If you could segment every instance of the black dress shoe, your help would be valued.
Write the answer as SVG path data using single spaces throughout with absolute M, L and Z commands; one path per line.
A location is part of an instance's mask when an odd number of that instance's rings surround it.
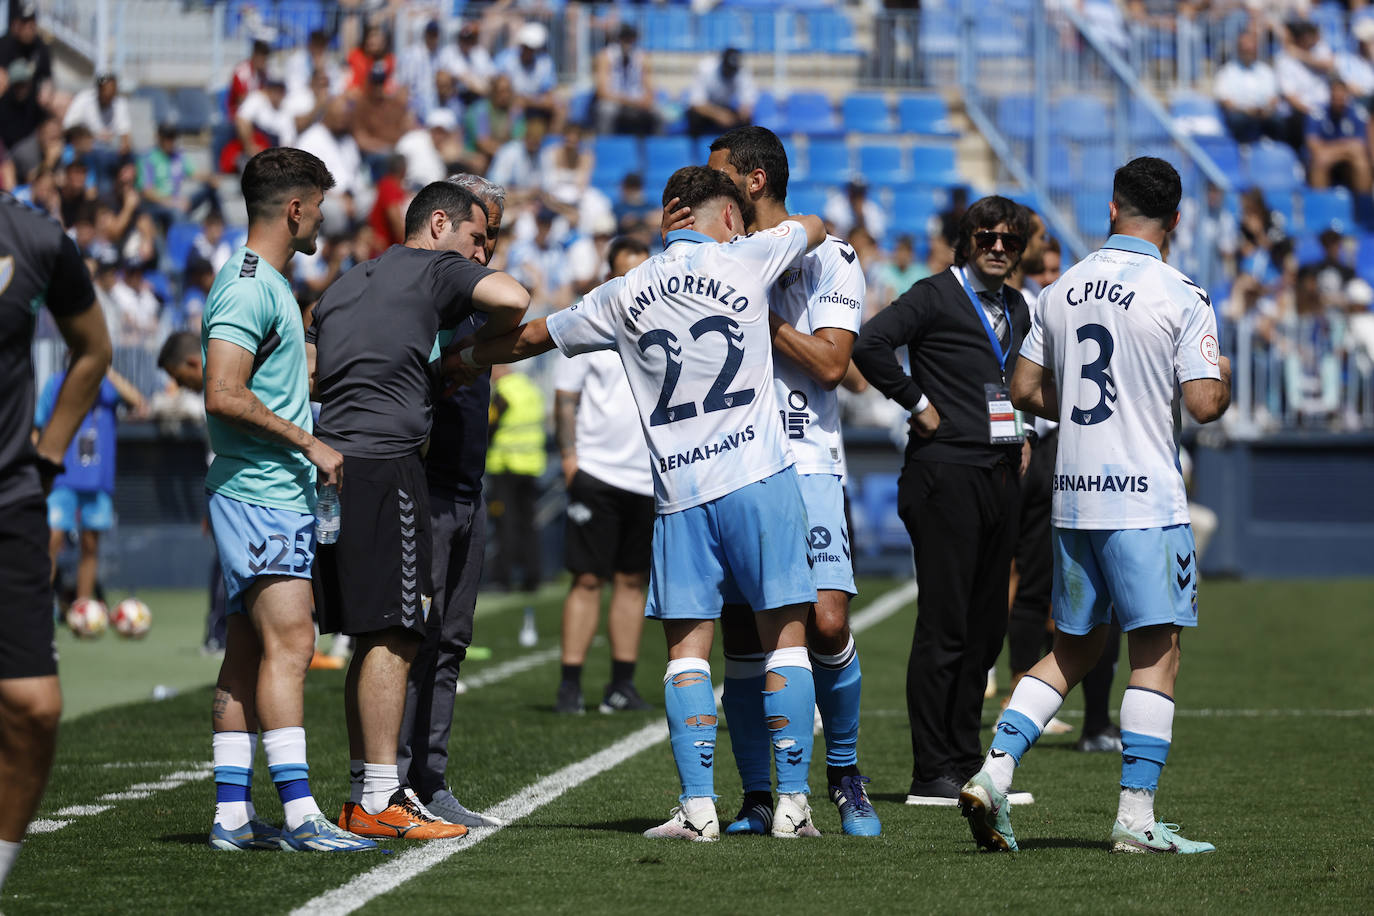
M 962 783 L 952 776 L 940 776 L 930 780 L 913 780 L 905 804 L 916 805 L 953 805 L 957 803 Z

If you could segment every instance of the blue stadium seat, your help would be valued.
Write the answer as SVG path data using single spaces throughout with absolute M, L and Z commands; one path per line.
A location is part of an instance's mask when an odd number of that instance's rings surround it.
M 785 132 L 786 117 L 781 104 L 771 91 L 760 91 L 755 106 L 752 119 L 754 124 L 767 128 L 775 133 Z
M 646 50 L 683 51 L 693 50 L 693 17 L 687 8 L 679 6 L 660 7 L 656 6 L 649 6 L 644 9 L 644 15 L 641 41 Z
M 1081 147 L 1078 174 L 1079 187 L 1095 191 L 1111 191 L 1115 171 L 1119 164 L 1113 149 L 1107 145 L 1092 145 Z
M 959 183 L 960 179 L 956 165 L 954 146 L 930 146 L 923 145 L 913 147 L 910 152 L 912 181 L 928 186 L 943 187 Z
M 942 208 L 943 193 L 931 188 L 904 186 L 894 189 L 892 194 L 891 223 L 888 235 L 892 237 L 904 234 L 909 234 L 919 240 L 927 234 L 929 219 Z
M 823 212 L 826 203 L 828 192 L 824 185 L 805 183 L 799 183 L 795 186 L 789 185 L 787 204 L 788 212 L 807 214 L 819 214 Z
M 625 174 L 632 172 L 643 173 L 644 169 L 638 142 L 635 137 L 616 135 L 600 135 L 593 140 L 593 150 L 596 158 L 593 173 L 593 181 L 599 188 L 618 184 Z
M 874 143 L 859 146 L 859 173 L 863 175 L 870 185 L 891 185 L 909 181 L 910 173 L 904 163 L 903 149 L 898 143 Z
M 1110 192 L 1095 192 L 1082 191 L 1075 193 L 1073 200 L 1076 226 L 1080 234 L 1089 238 L 1103 238 L 1107 235 L 1109 218 L 1107 206 L 1110 199 Z
M 141 86 L 133 92 L 134 97 L 147 99 L 151 106 L 154 125 L 160 125 L 179 122 L 179 117 L 174 105 L 171 94 L 165 88 L 156 86 Z
M 790 95 L 787 104 L 787 132 L 827 135 L 840 134 L 842 130 L 830 99 L 824 93 L 814 92 L 798 92 Z
M 1098 98 L 1088 95 L 1064 96 L 1051 104 L 1050 111 L 1050 120 L 1053 132 L 1075 141 L 1105 141 L 1111 138 L 1112 118 L 1106 105 Z
M 1197 138 L 1196 142 L 1217 166 L 1221 172 L 1234 179 L 1241 175 L 1242 171 L 1239 146 L 1230 136 Z M 1177 153 L 1173 157 L 1165 158 L 1177 158 Z
M 847 180 L 853 170 L 849 149 L 845 140 L 841 138 L 813 138 L 810 142 L 807 156 L 808 166 L 805 174 L 815 181 L 823 181 L 837 184 Z
M 185 133 L 198 133 L 212 127 L 219 119 L 210 97 L 204 89 L 184 86 L 176 88 L 173 99 L 177 113 L 177 122 L 181 131 Z
M 645 139 L 645 158 L 646 166 L 645 183 L 647 188 L 660 188 L 676 170 L 697 161 L 693 154 L 692 143 L 684 136 L 651 136 Z
M 245 226 L 227 226 L 224 235 L 224 240 L 232 250 L 236 250 L 244 244 L 245 244 L 249 229 Z
M 188 222 L 176 222 L 171 225 L 167 235 L 164 254 L 168 267 L 175 275 L 180 276 L 186 268 L 196 235 L 202 230 L 198 223 Z
M 1048 175 L 1049 190 L 1056 192 L 1070 193 L 1079 187 L 1080 173 L 1075 166 L 1075 159 L 1073 147 L 1062 139 L 1055 138 L 1050 140 L 1048 158 L 1049 162 Z M 1033 162 L 1033 156 L 1027 159 Z
M 852 132 L 885 134 L 892 132 L 894 126 L 887 99 L 884 94 L 875 92 L 865 92 L 847 95 L 842 104 L 843 123 L 845 130 Z
M 1329 227 L 1344 233 L 1349 232 L 1353 224 L 1353 201 L 1349 191 L 1340 187 L 1324 190 L 1305 188 L 1302 192 L 1303 229 L 1310 233 L 1319 233 Z
M 1172 99 L 1169 110 L 1175 126 L 1184 133 L 1197 137 L 1211 137 L 1228 136 L 1219 104 L 1212 97 L 1193 93 L 1180 93 Z
M 586 89 L 573 93 L 569 100 L 567 117 L 570 122 L 591 128 L 594 124 L 592 109 L 595 93 L 593 89 Z
M 875 536 L 877 548 L 907 548 L 910 544 L 909 536 L 897 512 L 898 475 L 893 473 L 871 472 L 863 477 L 861 501 L 868 524 L 870 536 Z
M 1296 155 L 1290 146 L 1265 140 L 1251 145 L 1247 170 L 1249 183 L 1258 187 L 1266 193 L 1290 193 L 1298 188 L 1302 181 L 1300 165 Z
M 1128 109 L 1128 126 L 1131 140 L 1136 143 L 1144 143 L 1166 141 L 1170 138 L 1165 125 L 1148 110 L 1143 103 L 1132 96 Z
M 997 100 L 995 120 L 998 126 L 1009 140 L 1028 140 L 1032 138 L 1034 113 L 1033 102 L 1029 96 L 1005 96 Z
M 861 51 L 855 39 L 853 23 L 845 13 L 840 10 L 821 8 L 804 13 L 810 50 L 835 54 L 853 54 Z
M 959 25 L 955 15 L 922 15 L 917 38 L 917 45 L 920 56 L 924 58 L 954 57 L 960 49 Z
M 1367 281 L 1374 283 L 1374 234 L 1367 233 L 1360 236 L 1355 267 L 1358 275 Z
M 696 18 L 697 30 L 696 50 L 717 52 L 733 46 L 747 53 L 756 51 L 751 43 L 744 41 L 746 34 L 743 21 L 737 12 L 730 10 L 717 9 Z
M 956 132 L 948 121 L 948 109 L 943 98 L 936 94 L 922 95 L 904 95 L 899 98 L 897 105 L 899 128 L 902 132 L 938 136 L 955 136 Z
M 1294 194 L 1288 190 L 1281 192 L 1265 192 L 1265 202 L 1277 224 L 1287 234 L 1294 234 L 1300 227 L 1294 203 Z
M 665 89 L 657 89 L 655 95 L 658 111 L 662 114 L 668 113 L 673 116 L 663 118 L 661 128 L 663 133 L 672 136 L 683 135 L 687 133 L 687 120 L 686 113 L 689 102 L 686 95 L 679 96 Z
M 1296 237 L 1295 254 L 1298 264 L 1307 264 L 1322 260 L 1324 256 L 1324 252 L 1318 238 L 1318 234 L 1314 232 L 1306 232 Z

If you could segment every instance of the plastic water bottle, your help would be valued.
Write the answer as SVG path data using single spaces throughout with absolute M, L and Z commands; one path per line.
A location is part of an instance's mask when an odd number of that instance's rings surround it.
M 175 687 L 160 684 L 154 686 L 151 694 L 152 700 L 165 700 L 177 696 L 179 692 Z
M 519 645 L 526 648 L 534 647 L 538 642 L 538 634 L 535 621 L 535 613 L 533 607 L 526 607 L 524 611 L 524 620 L 518 636 Z
M 341 523 L 340 505 L 337 485 L 333 484 L 320 485 L 318 492 L 316 512 L 315 510 L 317 541 L 321 544 L 332 544 L 337 542 Z

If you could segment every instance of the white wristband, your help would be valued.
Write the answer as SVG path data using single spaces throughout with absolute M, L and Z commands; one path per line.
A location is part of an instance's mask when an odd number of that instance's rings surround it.
M 473 357 L 473 353 L 475 345 L 461 349 L 458 355 L 461 363 L 470 368 L 483 368 Z
M 921 413 L 930 406 L 930 402 L 927 396 L 923 394 L 911 411 L 913 415 Z

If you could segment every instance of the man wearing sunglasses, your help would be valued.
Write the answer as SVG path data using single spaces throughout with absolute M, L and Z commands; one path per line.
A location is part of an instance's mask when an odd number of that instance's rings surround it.
M 1022 294 L 1003 282 L 1020 260 L 1030 228 L 1026 209 L 1006 198 L 983 197 L 967 209 L 959 224 L 954 267 L 918 282 L 863 327 L 852 358 L 874 387 L 911 411 L 910 434 L 899 484 L 898 509 L 913 542 L 919 587 L 918 614 L 907 673 L 907 696 L 914 762 L 908 804 L 955 805 L 963 782 L 981 766 L 979 732 L 986 673 L 997 657 L 1006 630 L 1009 568 L 1018 528 L 1020 477 L 1025 436 L 1010 404 L 1008 381 L 1030 319 Z M 904 372 L 895 350 L 907 346 L 911 373 Z

